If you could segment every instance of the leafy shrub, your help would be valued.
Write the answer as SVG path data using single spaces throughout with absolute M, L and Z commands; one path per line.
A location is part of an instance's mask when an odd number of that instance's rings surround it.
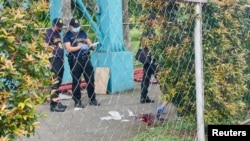
M 244 5 L 249 3 L 249 1 L 235 1 L 237 0 L 227 1 L 213 0 L 208 3 L 203 5 L 202 10 L 203 23 L 202 32 L 203 36 L 202 40 L 204 65 L 203 63 L 204 79 L 205 121 L 210 124 L 236 123 L 240 120 L 244 120 L 246 108 L 246 103 L 242 99 L 248 91 L 246 83 L 249 78 L 249 73 L 245 73 L 247 67 L 246 56 L 247 49 L 246 39 L 249 39 L 249 34 L 245 34 L 245 38 L 242 38 L 243 33 L 249 33 L 249 18 L 242 16 L 246 13 Z M 152 10 L 158 13 L 158 17 L 160 33 L 158 39 L 151 45 L 151 50 L 161 67 L 159 74 L 158 72 L 159 83 L 165 100 L 173 102 L 176 106 L 179 114 L 185 118 L 192 121 L 196 120 L 196 106 L 203 106 L 201 105 L 196 105 L 195 84 L 194 37 L 195 18 L 200 18 L 199 15 L 195 15 L 195 3 L 189 3 L 179 2 L 171 3 L 163 2 L 160 0 L 155 0 L 153 5 L 150 0 L 144 0 L 143 4 L 146 10 Z
M 50 76 L 52 76 L 48 66 L 48 59 L 49 55 L 46 49 L 43 45 L 43 35 L 41 31 L 36 29 L 40 24 L 39 20 L 41 20 L 48 11 L 48 4 L 43 1 L 39 2 L 33 1 L 29 1 L 26 6 L 22 5 L 22 1 L 8 2 L 3 3 L 3 8 L 1 12 L 0 33 L 0 75 L 1 73 L 0 84 L 0 140 L 14 140 L 18 136 L 24 135 L 29 136 L 35 131 L 35 128 L 38 124 L 38 119 L 41 115 L 37 113 L 37 104 L 44 102 L 45 98 L 48 94 L 47 88 L 50 83 Z

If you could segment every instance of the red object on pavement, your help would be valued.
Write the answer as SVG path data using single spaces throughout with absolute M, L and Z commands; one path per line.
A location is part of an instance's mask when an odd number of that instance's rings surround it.
M 156 114 L 150 113 L 146 113 L 148 114 L 137 114 L 139 115 L 135 116 L 135 118 L 137 121 L 141 121 L 145 123 L 149 126 L 161 123 L 163 123 L 168 120 L 164 119 L 165 118 L 160 118 L 160 116 Z
M 155 119 L 157 119 L 155 114 L 150 113 L 148 114 L 140 114 L 136 116 L 136 120 L 139 121 L 145 122 L 148 126 L 152 125 L 154 123 Z

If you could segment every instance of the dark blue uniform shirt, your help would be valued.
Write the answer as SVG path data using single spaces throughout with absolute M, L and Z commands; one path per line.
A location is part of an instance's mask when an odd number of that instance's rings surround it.
M 51 28 L 47 30 L 46 33 L 45 40 L 49 45 L 53 45 L 54 47 L 53 52 L 52 52 L 54 56 L 63 58 L 64 54 L 64 52 L 63 48 L 61 48 L 57 45 L 62 44 L 61 39 L 60 33 L 56 32 L 58 31 L 53 31 Z
M 85 43 L 85 39 L 87 39 L 87 34 L 82 30 L 80 30 L 78 34 L 77 32 L 76 34 L 70 31 L 67 32 L 64 37 L 63 40 L 64 43 L 69 42 L 70 42 L 71 46 L 74 47 L 78 46 L 78 44 L 83 44 Z M 78 50 L 80 51 L 72 52 L 73 55 L 77 57 L 80 56 L 84 56 L 82 55 L 86 54 L 86 50 Z

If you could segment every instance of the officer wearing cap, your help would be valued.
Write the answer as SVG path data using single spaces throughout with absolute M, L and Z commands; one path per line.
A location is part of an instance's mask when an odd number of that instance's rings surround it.
M 60 112 L 64 112 L 67 107 L 68 106 L 64 105 L 60 102 L 59 101 L 59 94 L 58 89 L 60 86 L 61 85 L 64 71 L 64 58 L 63 60 L 64 55 L 64 51 L 62 47 L 62 43 L 60 33 L 62 29 L 63 25 L 63 22 L 61 18 L 56 18 L 53 20 L 52 27 L 46 30 L 45 40 L 49 47 L 52 47 L 52 57 L 49 58 L 49 59 L 51 66 L 51 71 L 54 72 L 56 79 L 57 77 L 57 81 L 56 83 L 51 85 L 52 92 L 51 97 L 50 109 L 51 111 Z
M 150 49 L 149 47 L 154 40 L 155 40 L 156 34 L 154 28 L 157 22 L 156 18 L 156 14 L 152 12 L 148 17 L 146 21 L 146 26 L 145 24 L 144 30 L 142 34 L 140 42 L 140 46 L 144 49 L 144 51 L 148 53 L 147 56 L 147 61 L 143 65 L 143 77 L 141 83 L 141 92 L 140 103 L 154 103 L 154 100 L 151 100 L 148 95 L 148 89 L 150 82 L 151 76 L 156 74 L 157 69 L 157 65 L 156 65 L 152 56 L 151 57 Z
M 68 54 L 67 54 L 71 72 L 72 78 L 73 79 L 72 84 L 72 89 L 73 97 L 72 97 L 75 103 L 75 108 L 78 109 L 84 108 L 84 107 L 81 101 L 81 90 L 80 86 L 81 82 L 81 77 L 83 73 L 84 78 L 87 83 L 87 93 L 90 101 L 89 102 L 90 105 L 98 106 L 101 105 L 97 102 L 96 97 L 96 95 L 94 91 L 94 70 L 92 64 L 90 60 L 89 48 L 93 45 L 91 41 L 88 37 L 84 30 L 81 30 L 80 23 L 78 19 L 72 18 L 69 23 L 69 31 L 67 31 L 63 39 L 64 44 L 66 51 L 67 49 Z

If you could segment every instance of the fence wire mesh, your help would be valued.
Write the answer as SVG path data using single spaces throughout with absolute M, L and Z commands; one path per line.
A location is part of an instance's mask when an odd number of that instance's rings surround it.
M 64 0 L 60 2 L 44 0 L 0 0 L 0 12 L 1 16 L 0 29 L 0 90 L 0 112 L 1 124 L 0 140 L 40 141 L 77 140 L 115 141 L 120 140 L 158 140 L 167 141 L 180 140 L 189 141 L 197 140 L 197 131 L 196 114 L 197 106 L 204 106 L 204 122 L 206 130 L 208 124 L 240 124 L 249 118 L 250 97 L 249 92 L 249 76 L 250 14 L 250 0 L 232 0 L 228 1 L 212 0 L 200 3 L 202 7 L 202 15 L 195 15 L 195 7 L 197 3 L 183 0 L 178 1 L 172 0 L 76 0 Z M 194 38 L 202 35 L 203 66 L 204 105 L 196 105 L 195 64 Z M 196 18 L 202 19 L 202 30 L 201 35 L 194 34 Z M 135 58 L 139 48 L 151 55 L 138 54 L 145 64 Z M 82 31 L 77 31 L 78 24 Z M 57 17 L 62 19 L 53 21 Z M 72 16 L 75 20 L 71 21 Z

